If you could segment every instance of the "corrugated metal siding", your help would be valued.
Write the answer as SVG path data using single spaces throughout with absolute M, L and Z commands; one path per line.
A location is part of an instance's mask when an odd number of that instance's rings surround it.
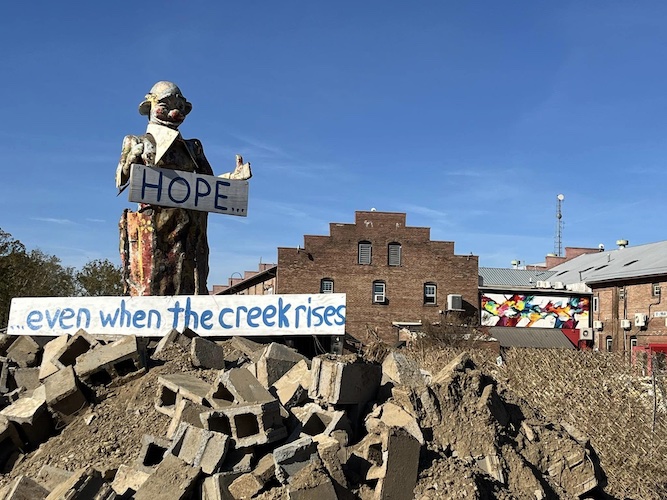
M 489 334 L 493 337 L 497 339 L 502 347 L 552 348 L 575 349 L 575 347 L 560 329 L 534 328 L 493 327 L 492 327 L 489 330 Z
M 508 286 L 534 286 L 537 281 L 548 281 L 555 272 L 550 270 L 534 270 L 506 268 L 494 268 L 480 267 L 478 272 L 479 276 L 479 286 L 507 285 Z

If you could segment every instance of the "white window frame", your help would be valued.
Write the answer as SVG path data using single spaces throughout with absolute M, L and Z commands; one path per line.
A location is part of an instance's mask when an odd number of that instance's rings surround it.
M 382 281 L 374 281 L 372 290 L 373 294 L 373 303 L 386 303 L 386 283 Z
M 329 278 L 322 278 L 320 284 L 320 293 L 334 293 L 334 280 L 333 280 Z
M 372 244 L 368 241 L 362 241 L 358 243 L 358 265 L 370 265 L 372 261 Z
M 433 305 L 437 304 L 437 285 L 434 283 L 425 283 L 423 291 L 424 295 L 423 300 L 425 305 Z M 432 288 L 432 290 L 429 294 L 429 288 Z
M 605 347 L 607 352 L 611 352 L 613 347 L 613 340 L 611 336 L 607 336 L 605 340 Z
M 593 312 L 598 312 L 599 310 L 599 298 L 598 296 L 594 296 L 593 299 Z
M 661 287 L 660 283 L 653 283 L 652 286 L 652 296 L 655 297 L 659 297 L 661 294 Z
M 393 242 L 388 244 L 388 265 L 392 267 L 400 267 L 402 264 L 402 247 L 400 243 Z
M 636 336 L 631 336 L 630 339 L 630 346 L 632 350 L 632 347 L 636 347 L 638 344 L 638 340 Z

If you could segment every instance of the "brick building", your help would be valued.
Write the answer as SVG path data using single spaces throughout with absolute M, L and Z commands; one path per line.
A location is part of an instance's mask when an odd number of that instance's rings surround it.
M 346 332 L 364 343 L 372 340 L 376 336 L 389 343 L 397 342 L 401 328 L 418 328 L 422 321 L 436 322 L 463 316 L 478 317 L 477 283 L 478 279 L 478 257 L 473 255 L 455 255 L 453 242 L 430 240 L 430 228 L 406 226 L 406 213 L 396 213 L 372 211 L 356 211 L 354 224 L 330 223 L 330 236 L 304 236 L 303 248 L 278 248 L 278 261 L 276 281 L 276 294 L 303 293 L 345 293 L 347 298 Z

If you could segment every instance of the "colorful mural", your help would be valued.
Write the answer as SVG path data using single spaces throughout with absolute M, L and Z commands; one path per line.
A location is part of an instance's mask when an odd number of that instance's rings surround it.
M 590 299 L 586 297 L 558 296 L 545 296 L 514 294 L 491 294 L 482 294 L 481 301 L 481 325 L 488 326 L 530 327 L 573 329 L 589 326 Z

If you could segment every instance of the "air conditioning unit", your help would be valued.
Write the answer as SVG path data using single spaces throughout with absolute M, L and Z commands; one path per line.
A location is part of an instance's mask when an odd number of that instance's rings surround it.
M 375 294 L 374 297 L 374 302 L 379 302 L 381 303 L 385 301 L 385 297 L 384 294 Z
M 554 282 L 553 284 L 553 288 L 558 290 L 562 290 L 565 289 L 565 284 L 562 282 Z
M 646 314 L 641 313 L 636 313 L 634 322 L 636 327 L 645 327 L 648 319 Z
M 603 329 L 603 322 L 601 321 L 594 321 L 593 324 L 593 328 L 598 331 L 604 330 Z
M 537 281 L 536 286 L 538 288 L 551 288 L 551 283 L 548 281 Z
M 621 322 L 621 328 L 625 330 L 630 330 L 632 326 L 631 321 L 628 319 L 622 319 Z
M 463 310 L 462 296 L 458 294 L 449 294 L 447 297 L 447 307 L 448 311 L 459 311 Z
M 583 328 L 579 330 L 579 339 L 582 340 L 593 340 L 593 329 L 589 328 Z

